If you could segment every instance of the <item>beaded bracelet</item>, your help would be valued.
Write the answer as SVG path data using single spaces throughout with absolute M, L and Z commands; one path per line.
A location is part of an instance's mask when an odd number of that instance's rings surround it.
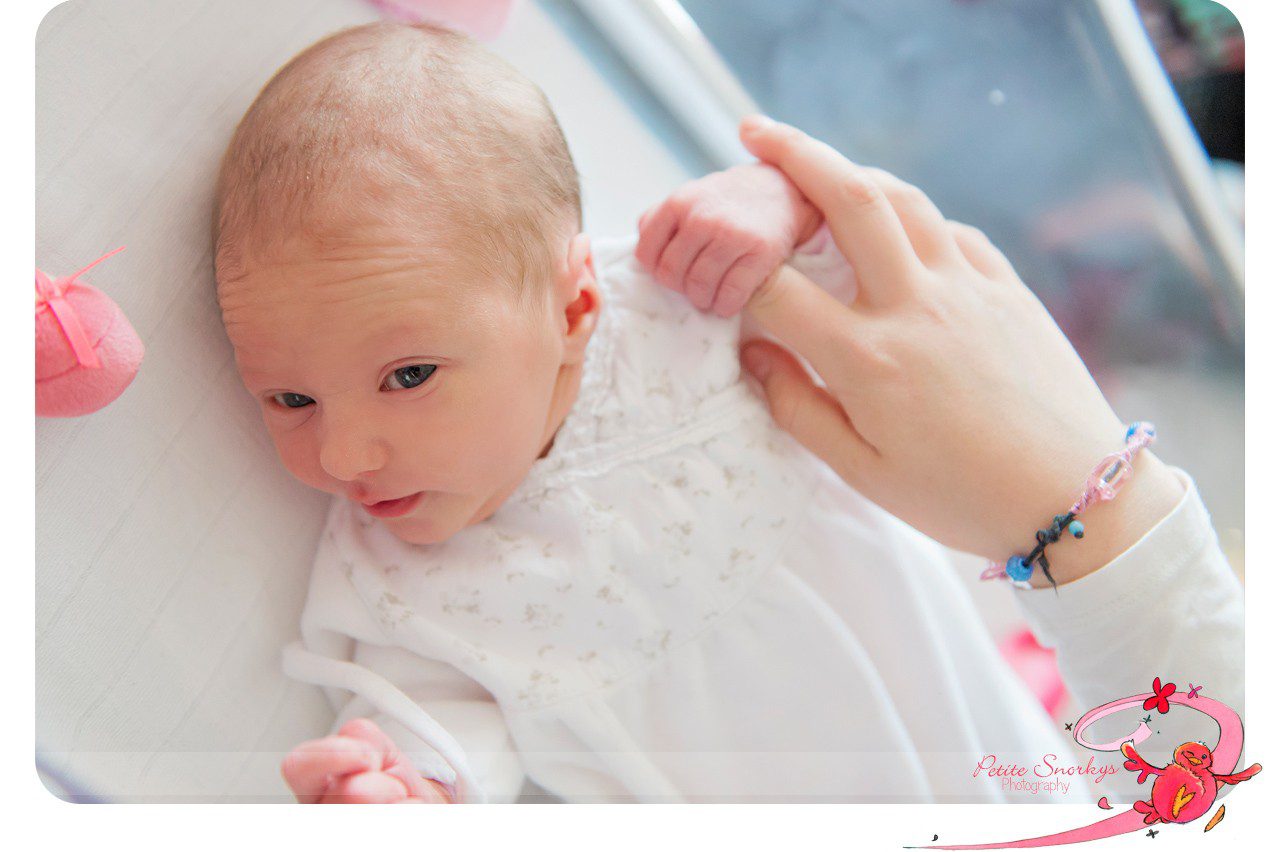
M 1037 545 L 1027 556 L 1012 555 L 1004 565 L 992 561 L 979 579 L 986 580 L 1004 577 L 1021 586 L 1026 586 L 1037 564 L 1056 591 L 1057 585 L 1049 570 L 1049 564 L 1045 551 L 1049 545 L 1057 542 L 1065 530 L 1078 539 L 1084 536 L 1084 525 L 1076 518 L 1092 504 L 1113 500 L 1132 474 L 1132 461 L 1138 453 L 1156 441 L 1156 429 L 1151 423 L 1143 421 L 1131 424 L 1126 432 L 1124 450 L 1106 455 L 1093 470 L 1086 481 L 1081 495 L 1066 513 L 1055 516 L 1051 525 L 1036 532 Z

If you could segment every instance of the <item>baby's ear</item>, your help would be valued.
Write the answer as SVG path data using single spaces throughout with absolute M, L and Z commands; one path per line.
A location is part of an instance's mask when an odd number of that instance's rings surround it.
M 564 308 L 566 321 L 566 357 L 572 362 L 580 361 L 584 357 L 587 344 L 595 328 L 599 315 L 601 304 L 589 239 L 586 234 L 578 234 L 571 239 L 567 253 L 564 283 L 568 301 Z
M 590 242 L 590 238 L 584 233 L 579 233 L 570 240 L 568 252 L 568 268 L 571 280 L 580 285 L 583 278 L 588 276 L 593 284 L 596 274 Z

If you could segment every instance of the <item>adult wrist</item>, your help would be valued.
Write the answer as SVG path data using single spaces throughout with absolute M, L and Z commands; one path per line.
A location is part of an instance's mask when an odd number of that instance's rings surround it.
M 1083 538 L 1059 542 L 1050 552 L 1053 578 L 1061 585 L 1077 580 L 1105 566 L 1133 546 L 1177 506 L 1186 489 L 1171 469 L 1149 450 L 1138 454 L 1132 461 L 1133 473 L 1123 489 L 1113 500 L 1092 505 L 1081 519 L 1086 527 Z M 1052 585 L 1042 571 L 1035 571 L 1028 582 L 1035 589 Z
M 996 556 L 981 579 L 1009 579 L 1020 585 L 1040 588 L 1072 582 L 1110 563 L 1137 542 L 1175 509 L 1186 490 L 1176 474 L 1147 449 L 1156 441 L 1156 427 L 1141 421 L 1125 429 L 1122 449 L 1097 454 L 1083 487 L 1070 485 L 1072 477 L 1066 472 L 1085 469 L 1084 457 L 1092 454 L 1087 443 L 1101 444 L 1102 438 L 1056 444 L 1046 455 L 1053 455 L 1024 481 L 1023 505 L 1013 513 L 1019 520 L 1002 524 L 1003 551 L 1011 556 Z M 1029 546 L 1023 537 L 1021 547 L 1011 537 L 1040 526 Z

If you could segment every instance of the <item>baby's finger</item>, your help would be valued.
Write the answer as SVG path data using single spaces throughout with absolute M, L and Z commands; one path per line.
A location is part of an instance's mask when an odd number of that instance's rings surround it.
M 664 204 L 647 214 L 647 219 L 641 224 L 635 255 L 642 268 L 653 273 L 663 252 L 674 235 L 679 223 L 679 217 L 670 204 Z
M 307 803 L 317 801 L 333 779 L 346 775 L 381 768 L 382 756 L 377 749 L 365 741 L 347 737 L 329 737 L 306 742 L 297 747 L 282 760 L 281 771 L 286 782 L 300 802 Z
M 696 228 L 681 227 L 663 250 L 655 268 L 653 274 L 662 285 L 677 292 L 683 292 L 688 270 L 694 259 L 707 241 L 706 233 Z
M 408 795 L 408 791 L 400 780 L 386 773 L 377 771 L 369 771 L 345 777 L 336 782 L 321 799 L 321 803 L 329 804 L 338 803 L 350 804 L 355 803 L 392 803 L 400 801 Z
M 384 770 L 388 774 L 400 780 L 404 785 L 410 796 L 428 803 L 446 803 L 450 801 L 443 785 L 438 782 L 424 778 L 413 765 L 405 759 Z
M 740 252 L 713 240 L 700 250 L 690 266 L 684 280 L 684 292 L 692 304 L 700 310 L 706 310 L 711 307 L 716 298 L 717 290 L 729 269 L 733 266 L 740 256 Z
M 379 751 L 383 757 L 381 769 L 388 765 L 400 752 L 398 747 L 392 739 L 374 722 L 365 718 L 354 718 L 345 723 L 338 731 L 338 735 L 351 737 L 368 743 Z
M 841 252 L 853 268 L 861 285 L 858 296 L 869 304 L 885 305 L 897 301 L 912 284 L 923 267 L 896 212 L 881 188 L 861 167 L 851 162 L 833 148 L 792 127 L 759 116 L 745 119 L 739 136 L 752 154 L 782 170 L 823 215 Z
M 379 749 L 383 755 L 381 769 L 383 773 L 399 780 L 410 795 L 429 801 L 433 801 L 441 798 L 438 788 L 422 777 L 393 739 L 374 722 L 364 718 L 355 718 L 343 725 L 339 732 L 349 736 L 358 737 Z
M 718 289 L 712 308 L 714 314 L 721 317 L 732 317 L 741 312 L 754 291 L 765 279 L 769 273 L 768 262 L 762 254 L 748 254 L 738 259 L 726 273 Z

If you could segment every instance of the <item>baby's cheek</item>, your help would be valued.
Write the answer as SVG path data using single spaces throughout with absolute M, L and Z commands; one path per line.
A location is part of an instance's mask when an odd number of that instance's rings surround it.
M 476 393 L 460 394 L 455 409 L 459 416 L 450 426 L 454 454 L 449 463 L 456 473 L 456 481 L 470 483 L 473 495 L 484 492 L 489 496 L 524 478 L 545 445 L 555 386 L 559 372 L 559 350 L 542 338 L 525 339 L 513 334 L 507 349 L 490 363 L 492 368 L 472 376 L 466 387 Z
M 510 370 L 501 388 L 495 388 L 496 395 L 486 400 L 484 418 L 489 442 L 503 441 L 503 453 L 509 457 L 525 456 L 547 427 L 558 368 L 543 351 L 534 350 L 520 356 L 523 361 Z
M 278 458 L 287 471 L 296 478 L 314 487 L 317 482 L 316 470 L 318 466 L 314 460 L 314 453 L 309 454 L 296 432 L 283 430 L 268 423 L 268 430 Z
M 505 484 L 515 475 L 523 476 L 530 466 L 534 452 L 530 449 L 536 441 L 530 437 L 544 429 L 542 424 L 522 413 L 513 411 L 501 417 L 491 420 L 484 431 L 484 442 L 475 448 L 475 467 L 488 487 L 495 487 Z
M 503 435 L 494 433 L 493 416 L 466 416 L 460 411 L 458 418 L 451 418 L 449 423 L 437 423 L 427 428 L 417 427 L 401 444 L 407 465 L 416 471 L 417 477 L 424 487 L 456 495 L 477 495 L 493 487 L 502 451 Z

